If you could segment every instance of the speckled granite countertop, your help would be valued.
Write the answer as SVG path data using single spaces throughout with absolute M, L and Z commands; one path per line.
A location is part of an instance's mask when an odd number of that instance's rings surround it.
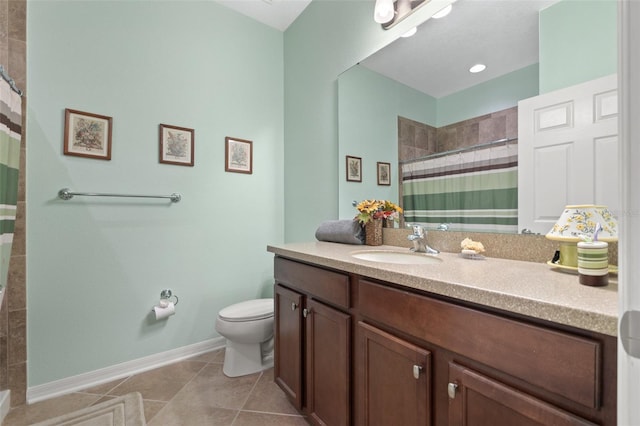
M 553 322 L 593 331 L 612 336 L 617 336 L 617 275 L 610 275 L 608 287 L 590 287 L 579 284 L 577 274 L 566 273 L 550 268 L 547 264 L 486 257 L 482 260 L 465 259 L 455 253 L 439 253 L 442 262 L 428 265 L 383 263 L 361 260 L 350 255 L 354 252 L 366 250 L 408 251 L 408 249 L 386 245 L 373 247 L 320 242 L 269 245 L 266 250 L 278 255 L 398 284 L 404 286 Z

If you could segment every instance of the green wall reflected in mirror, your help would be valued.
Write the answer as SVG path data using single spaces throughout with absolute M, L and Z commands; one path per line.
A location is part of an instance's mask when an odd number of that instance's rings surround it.
M 486 82 L 437 99 L 374 72 L 357 64 L 338 77 L 339 145 L 339 215 L 342 219 L 353 217 L 355 212 L 351 202 L 369 198 L 378 198 L 399 201 L 398 174 L 398 116 L 436 127 L 440 127 L 515 106 L 519 100 L 617 72 L 617 47 L 616 4 L 615 0 L 574 2 L 563 0 L 540 12 L 540 62 L 503 75 Z M 347 154 L 362 157 L 362 183 L 345 181 L 344 159 Z M 377 186 L 375 166 L 378 161 L 391 162 L 392 186 Z M 550 42 L 566 32 L 571 34 L 563 44 Z M 458 1 L 455 7 L 468 7 L 469 3 Z

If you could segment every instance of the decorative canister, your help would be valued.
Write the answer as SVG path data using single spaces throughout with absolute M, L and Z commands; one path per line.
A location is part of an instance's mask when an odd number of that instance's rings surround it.
M 391 218 L 386 218 L 388 219 L 383 219 L 383 227 L 388 228 L 394 228 L 395 226 L 395 220 Z
M 383 241 L 382 234 L 382 227 L 383 223 L 382 219 L 373 219 L 365 224 L 365 243 L 368 245 L 375 246 L 382 245 Z
M 599 241 L 591 242 L 577 242 L 577 259 L 579 278 L 579 282 L 584 285 L 593 286 L 604 286 L 608 285 L 609 264 L 608 259 L 608 243 Z

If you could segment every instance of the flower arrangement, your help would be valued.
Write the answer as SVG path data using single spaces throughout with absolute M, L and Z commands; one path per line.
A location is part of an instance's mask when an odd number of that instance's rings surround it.
M 392 202 L 385 200 L 377 200 L 374 199 L 370 200 L 365 200 L 360 202 L 356 207 L 358 213 L 354 220 L 358 220 L 361 224 L 365 224 L 374 219 L 388 219 L 399 220 L 399 215 L 403 212 L 402 208 Z

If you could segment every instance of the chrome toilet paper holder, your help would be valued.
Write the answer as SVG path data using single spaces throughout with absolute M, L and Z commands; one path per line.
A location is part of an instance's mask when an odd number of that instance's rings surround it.
M 174 305 L 177 305 L 179 300 L 178 296 L 173 294 L 171 289 L 163 289 L 160 294 L 160 298 L 161 300 L 164 299 L 168 300 L 172 298 L 175 298 L 175 301 L 173 301 Z

